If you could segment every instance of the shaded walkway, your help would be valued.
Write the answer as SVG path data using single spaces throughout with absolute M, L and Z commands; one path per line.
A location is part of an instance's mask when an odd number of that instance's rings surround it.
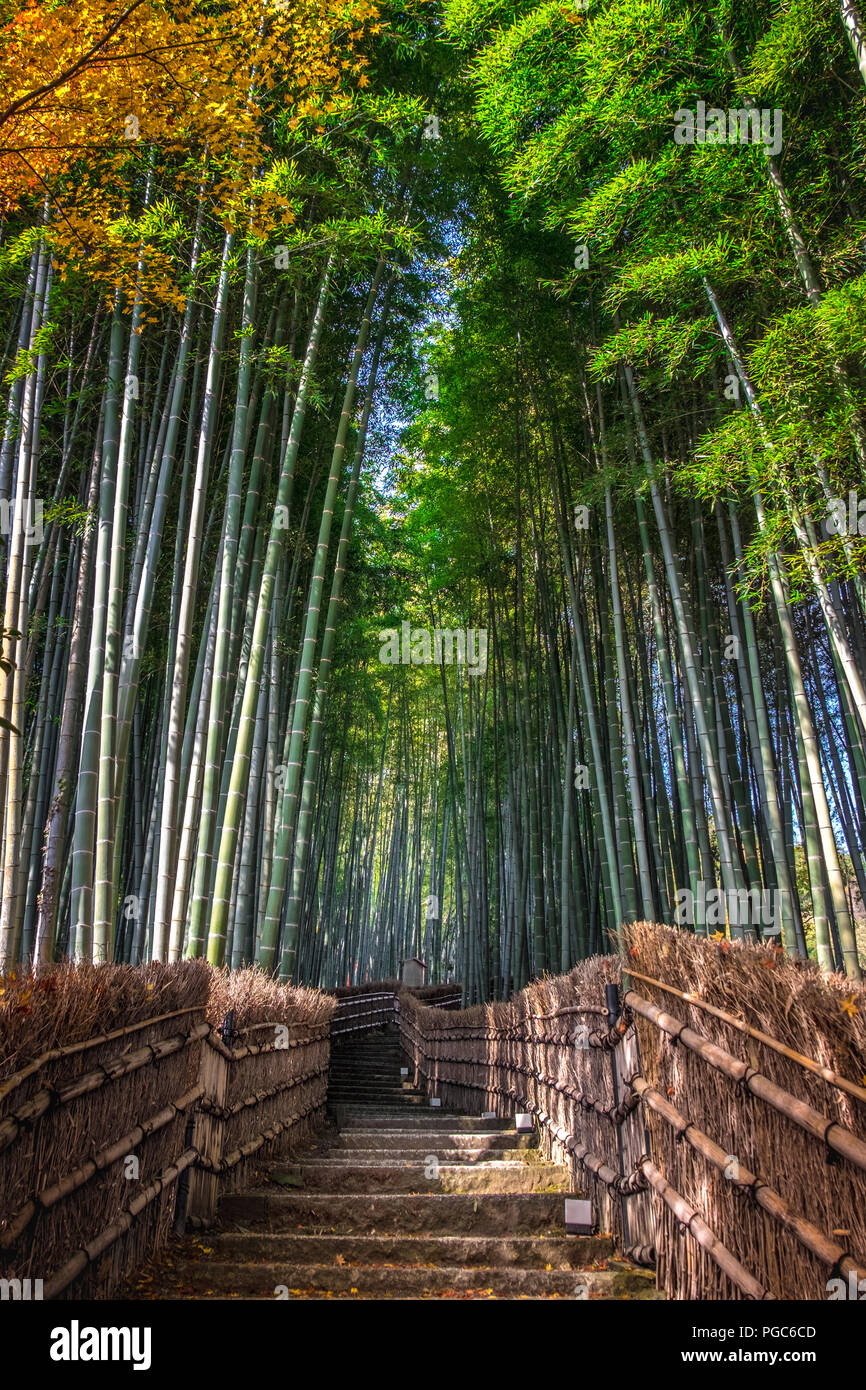
M 292 1162 L 270 1164 L 257 1187 L 220 1202 L 220 1228 L 181 1242 L 141 1280 L 131 1296 L 167 1298 L 328 1298 L 515 1299 L 655 1297 L 653 1275 L 613 1259 L 611 1238 L 565 1236 L 564 1196 L 568 1189 L 568 1169 L 544 1160 L 535 1146 L 535 1135 L 517 1133 L 513 1122 L 458 1114 L 429 1106 L 423 1093 L 402 1079 L 399 1034 L 394 1026 L 334 1045 L 329 1080 L 329 1125 L 318 1144 Z

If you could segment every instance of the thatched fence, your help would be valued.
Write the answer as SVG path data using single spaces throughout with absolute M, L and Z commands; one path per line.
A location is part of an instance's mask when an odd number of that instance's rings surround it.
M 545 1154 L 570 1165 L 573 1190 L 592 1197 L 598 1221 L 634 1259 L 656 1263 L 660 1284 L 671 1298 L 845 1298 L 866 1276 L 866 988 L 782 958 L 773 947 L 748 947 L 645 924 L 627 928 L 625 954 L 586 960 L 567 975 L 536 981 L 508 1002 L 461 1010 L 455 985 L 408 991 L 392 980 L 327 994 L 278 986 L 257 971 L 217 972 L 199 961 L 139 968 L 66 966 L 0 980 L 0 1280 L 4 1297 L 106 1297 L 157 1246 L 178 1218 L 197 1226 L 213 1220 L 220 1194 L 246 1184 L 256 1155 L 273 1157 L 305 1140 L 324 1118 L 331 1035 L 351 1046 L 351 1034 L 398 1022 L 415 1081 L 447 1105 L 471 1112 L 533 1112 Z
M 318 992 L 279 987 L 254 969 L 227 974 L 195 961 L 138 968 L 63 965 L 32 975 L 19 972 L 0 981 L 0 1276 L 3 1297 L 107 1297 L 141 1261 L 156 1250 L 176 1219 L 204 1225 L 214 1218 L 219 1195 L 244 1184 L 251 1160 L 262 1150 L 270 1157 L 303 1140 L 324 1116 L 333 999 Z
M 672 1296 L 687 1298 L 759 1297 L 827 1299 L 829 1282 L 866 1279 L 866 988 L 784 959 L 774 947 L 742 947 L 640 923 L 629 931 L 625 1006 L 637 1023 L 643 1066 L 634 1086 L 646 1116 L 654 1160 L 660 1280 Z
M 570 1165 L 573 1190 L 592 1196 L 599 1221 L 635 1259 L 657 1263 L 659 1284 L 671 1298 L 822 1299 L 845 1296 L 866 1273 L 866 988 L 783 959 L 773 947 L 743 947 L 645 923 L 627 929 L 625 964 L 616 955 L 585 961 L 567 975 L 535 982 L 507 1003 L 491 1004 L 448 1015 L 402 993 L 398 1014 L 405 1049 L 413 1064 L 415 1080 L 446 1105 L 507 1115 L 522 1109 L 536 1114 L 545 1153 Z
M 592 1193 L 601 1229 L 613 1233 L 619 1246 L 644 1263 L 653 1261 L 653 1215 L 644 1180 L 633 1173 L 637 1161 L 647 1152 L 643 1122 L 628 1094 L 627 1082 L 637 1068 L 633 1028 L 621 1032 L 609 1022 L 604 988 L 619 977 L 616 959 L 604 956 L 586 962 L 566 976 L 536 981 L 507 1002 L 490 1004 L 455 1013 L 432 1010 L 408 994 L 401 995 L 399 1016 L 404 1048 L 410 1058 L 415 1081 L 446 1106 L 477 1113 L 486 1111 L 509 1117 L 520 1111 L 534 1113 L 539 1126 L 541 1147 L 546 1156 L 570 1165 L 573 1191 Z M 623 1146 L 624 1165 L 620 1163 L 619 1145 Z

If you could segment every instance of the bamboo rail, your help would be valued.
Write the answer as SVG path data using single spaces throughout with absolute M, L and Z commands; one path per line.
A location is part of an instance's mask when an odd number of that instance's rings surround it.
M 804 1246 L 832 1269 L 837 1269 L 846 1277 L 853 1272 L 858 1280 L 866 1278 L 866 1270 L 857 1263 L 844 1248 L 823 1233 L 812 1223 L 797 1214 L 783 1198 L 761 1178 L 739 1162 L 736 1175 L 728 1178 L 734 1187 L 746 1190 L 751 1197 L 780 1224 L 792 1232 Z M 635 1077 L 633 1085 L 643 1101 L 666 1120 L 669 1125 L 699 1153 L 723 1173 L 728 1169 L 730 1155 L 688 1120 L 665 1098 L 641 1077 Z
M 629 975 L 681 999 L 697 1008 L 714 1016 L 740 1032 L 755 1039 L 785 1057 L 818 1076 L 823 1080 L 861 1101 L 866 1101 L 866 1089 L 778 1041 L 770 1035 L 743 1022 L 727 1012 L 692 994 L 680 990 L 654 978 L 629 969 Z
M 749 1298 L 756 1300 L 772 1299 L 773 1295 L 765 1289 L 717 1238 L 695 1208 L 673 1189 L 651 1160 L 647 1159 L 643 1166 L 643 1172 L 653 1188 L 675 1215 L 683 1228 L 705 1249 L 733 1283 Z
M 0 1084 L 0 1102 L 23 1082 L 53 1061 L 80 1053 L 158 1024 L 191 1013 L 202 1013 L 202 1004 L 179 1009 L 129 1025 L 123 1026 L 104 1034 L 45 1052 Z
M 202 1096 L 202 1088 L 200 1084 L 140 1124 L 120 1139 L 105 1147 L 77 1168 L 50 1186 L 35 1194 L 16 1214 L 0 1234 L 0 1249 L 10 1248 L 20 1236 L 40 1210 L 47 1210 L 72 1192 L 83 1186 L 91 1177 L 127 1155 L 147 1137 L 167 1125 L 180 1114 L 184 1113 Z
M 198 1155 L 194 1149 L 190 1148 L 185 1151 L 123 1209 L 114 1221 L 107 1226 L 99 1235 L 78 1251 L 44 1286 L 44 1299 L 49 1300 L 55 1298 L 77 1277 L 123 1235 L 129 1230 L 137 1216 L 166 1189 L 175 1183 L 182 1172 L 196 1162 Z
M 246 1109 L 252 1108 L 277 1095 L 301 1085 L 323 1074 L 323 1068 L 317 1069 L 298 1075 L 264 1090 L 260 1090 L 227 1106 L 220 1106 L 208 1097 L 203 1097 L 199 1105 L 199 1111 L 224 1120 L 229 1119 Z
M 739 1085 L 743 1086 L 828 1147 L 866 1171 L 866 1144 L 836 1121 L 830 1121 L 807 1103 L 798 1099 L 748 1064 L 737 1059 L 724 1049 L 706 1039 L 681 1021 L 630 990 L 625 997 L 626 1005 Z
M 265 1143 L 270 1142 L 290 1129 L 304 1118 L 323 1109 L 325 1102 L 324 1098 L 319 1101 L 294 1114 L 289 1120 L 276 1122 L 267 1129 L 256 1134 L 252 1138 L 225 1155 L 217 1162 L 198 1157 L 198 1165 L 209 1173 L 217 1175 L 225 1173 L 242 1161 L 257 1152 Z
M 31 1125 L 55 1105 L 65 1105 L 145 1066 L 182 1050 L 209 1033 L 211 1026 L 203 1022 L 186 1034 L 178 1035 L 144 1047 L 124 1057 L 113 1059 L 58 1089 L 51 1085 L 44 1087 L 19 1109 L 0 1122 L 0 1153 L 9 1146 L 26 1126 Z

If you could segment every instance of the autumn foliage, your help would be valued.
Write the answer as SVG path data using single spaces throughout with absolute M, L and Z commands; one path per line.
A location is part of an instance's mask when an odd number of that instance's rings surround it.
M 74 4 L 30 0 L 21 7 L 7 7 L 2 26 L 2 105 L 0 109 L 0 213 L 27 210 L 46 223 L 60 268 L 79 267 L 109 285 L 124 283 L 148 230 L 134 222 L 148 180 L 148 203 L 172 212 L 167 200 L 192 198 L 204 190 L 210 210 L 228 226 L 258 218 L 265 227 L 294 220 L 293 204 L 277 188 L 261 183 L 277 144 L 340 114 L 351 102 L 354 88 L 367 85 L 360 42 L 378 13 L 369 0 L 253 0 L 214 5 L 202 0 L 170 5 L 156 0 L 89 0 Z M 167 278 L 167 257 L 154 243 L 150 253 L 153 287 Z

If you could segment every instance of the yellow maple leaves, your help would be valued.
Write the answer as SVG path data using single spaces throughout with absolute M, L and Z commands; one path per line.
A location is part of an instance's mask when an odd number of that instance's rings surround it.
M 344 83 L 366 85 L 366 60 L 357 45 L 379 12 L 368 0 L 241 0 L 218 7 L 205 0 L 76 0 L 76 4 L 37 0 L 15 3 L 0 36 L 0 215 L 20 214 L 46 221 L 59 274 L 79 269 L 105 284 L 126 289 L 137 283 L 146 297 L 181 306 L 169 250 L 146 241 L 143 273 L 139 267 L 142 239 L 124 239 L 115 229 L 122 216 L 139 213 L 146 180 L 161 198 L 174 198 L 188 206 L 204 191 L 211 214 L 228 226 L 260 213 L 264 228 L 294 219 L 286 200 L 250 199 L 249 188 L 269 160 L 274 119 L 285 113 L 318 118 L 339 111 L 334 98 Z

